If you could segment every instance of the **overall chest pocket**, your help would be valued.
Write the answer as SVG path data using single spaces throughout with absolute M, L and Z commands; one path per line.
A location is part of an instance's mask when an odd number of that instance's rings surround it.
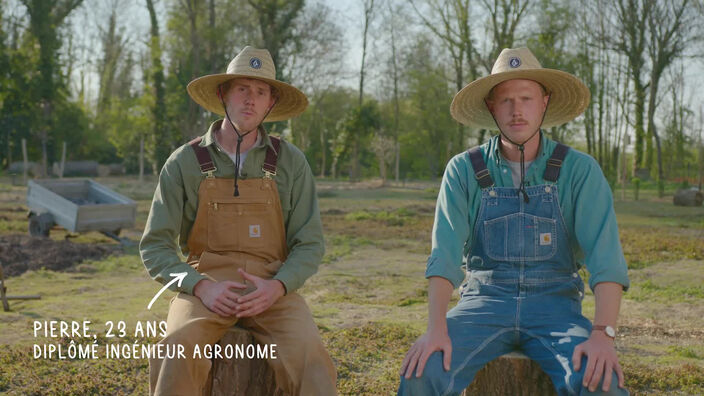
M 507 261 L 538 261 L 550 259 L 556 253 L 557 243 L 557 224 L 555 219 L 539 217 L 523 213 L 516 213 L 489 220 L 483 222 L 483 239 L 484 249 L 487 255 L 494 260 Z
M 266 248 L 267 244 L 272 242 L 272 237 L 275 225 L 274 204 L 268 200 L 238 200 L 218 199 L 210 202 L 208 210 L 208 247 L 213 251 L 227 251 L 254 252 L 259 249 Z

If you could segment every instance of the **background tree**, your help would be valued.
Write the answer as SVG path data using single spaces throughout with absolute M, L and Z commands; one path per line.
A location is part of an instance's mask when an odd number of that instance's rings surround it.
M 162 54 L 158 17 L 152 0 L 146 0 L 146 5 L 150 16 L 149 67 L 146 74 L 145 85 L 152 85 L 145 90 L 149 93 L 151 112 L 151 132 L 146 134 L 149 138 L 145 139 L 145 134 L 140 134 L 139 138 L 140 144 L 140 177 L 143 172 L 143 153 L 145 146 L 152 164 L 153 173 L 156 174 L 168 157 L 171 146 L 168 142 L 172 140 L 173 136 L 166 127 L 166 101 L 164 69 L 161 58 Z M 209 60 L 213 62 L 215 52 L 211 47 Z
M 35 125 L 42 146 L 42 173 L 47 175 L 48 147 L 51 129 L 54 125 L 54 110 L 58 100 L 62 100 L 65 93 L 62 79 L 58 76 L 60 72 L 60 67 L 58 63 L 58 53 L 61 43 L 58 30 L 68 15 L 81 4 L 83 0 L 20 0 L 26 8 L 30 18 L 29 24 L 30 32 L 34 36 L 39 47 L 38 69 L 39 73 L 38 78 L 32 80 L 36 94 L 37 104 L 35 110 L 41 112 L 41 122 Z
M 651 166 L 653 159 L 652 139 L 655 139 L 657 151 L 657 175 L 659 196 L 662 197 L 664 193 L 664 181 L 661 143 L 654 117 L 657 107 L 660 82 L 664 72 L 678 57 L 682 56 L 690 40 L 694 39 L 695 26 L 700 20 L 693 11 L 689 0 L 662 0 L 654 4 L 652 11 L 648 17 L 648 23 L 649 41 L 648 50 L 650 61 L 649 99 L 647 117 L 648 121 L 646 155 L 645 159 L 647 167 Z

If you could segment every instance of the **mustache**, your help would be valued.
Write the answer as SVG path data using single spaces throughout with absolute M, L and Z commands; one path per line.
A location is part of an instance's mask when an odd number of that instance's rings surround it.
M 528 121 L 524 119 L 520 118 L 516 118 L 518 119 L 512 119 L 509 123 L 509 124 L 522 123 L 528 123 Z

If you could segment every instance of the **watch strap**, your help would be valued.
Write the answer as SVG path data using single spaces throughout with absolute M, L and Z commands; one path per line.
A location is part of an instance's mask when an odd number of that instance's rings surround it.
M 602 325 L 593 325 L 592 327 L 592 331 L 603 331 L 607 336 L 611 338 L 615 338 L 616 337 L 612 336 L 606 331 L 607 327 L 611 327 L 610 326 Z M 612 330 L 613 332 L 613 327 Z

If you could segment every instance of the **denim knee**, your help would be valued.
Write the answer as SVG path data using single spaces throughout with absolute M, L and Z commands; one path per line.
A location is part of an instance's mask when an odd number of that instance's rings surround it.
M 444 370 L 442 356 L 442 352 L 437 351 L 430 356 L 425 366 L 421 377 L 416 377 L 414 372 L 411 378 L 407 380 L 403 375 L 401 378 L 398 393 L 399 396 L 414 396 L 443 395 L 448 386 L 450 378 L 450 372 Z
M 618 379 L 617 375 L 613 372 L 610 388 L 607 392 L 602 390 L 603 382 L 603 378 L 600 382 L 596 389 L 592 392 L 586 387 L 581 387 L 580 396 L 627 396 L 630 394 L 626 389 L 618 387 Z

